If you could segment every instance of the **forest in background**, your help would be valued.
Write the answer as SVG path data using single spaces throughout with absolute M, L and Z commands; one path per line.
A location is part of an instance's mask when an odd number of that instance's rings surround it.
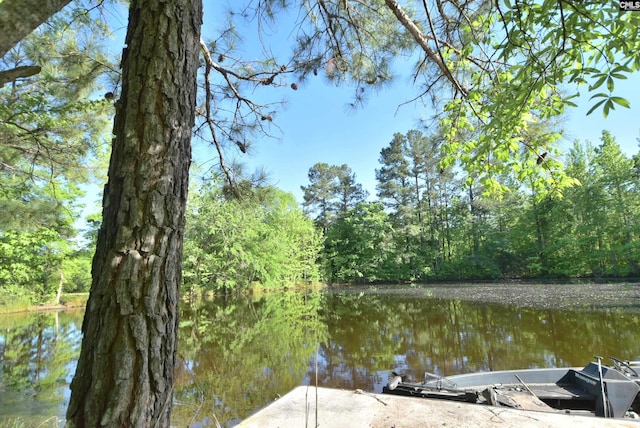
M 376 171 L 376 199 L 370 201 L 347 165 L 337 166 L 317 164 L 309 172 L 310 185 L 304 187 L 304 205 L 326 237 L 320 259 L 324 278 L 330 282 L 390 282 L 484 280 L 504 278 L 559 278 L 636 277 L 640 275 L 640 156 L 626 157 L 611 132 L 603 131 L 598 144 L 576 141 L 563 157 L 564 173 L 573 184 L 562 189 L 542 187 L 532 178 L 521 180 L 517 167 L 494 178 L 501 189 L 500 193 L 490 192 L 471 175 L 457 168 L 442 169 L 440 139 L 436 136 L 426 136 L 414 129 L 404 134 L 395 134 L 394 139 L 380 153 L 380 167 Z M 542 173 L 549 155 L 545 151 L 534 166 Z
M 302 208 L 291 194 L 272 186 L 244 180 L 232 190 L 220 176 L 194 185 L 190 197 L 185 245 L 183 294 L 195 295 L 210 292 L 249 291 L 256 288 L 276 289 L 311 283 L 359 283 L 488 280 L 511 278 L 545 279 L 576 278 L 628 278 L 640 276 L 640 156 L 626 157 L 612 134 L 604 130 L 598 144 L 576 141 L 563 157 L 566 176 L 574 180 L 574 185 L 560 189 L 538 188 L 534 180 L 520 181 L 516 171 L 496 177 L 503 191 L 490 193 L 460 168 L 441 169 L 438 138 L 412 129 L 405 134 L 397 133 L 380 154 L 375 199 L 369 196 L 347 165 L 315 164 L 309 171 L 309 184 L 301 186 L 305 196 Z M 99 217 L 92 216 L 81 240 L 72 223 L 83 211 L 77 203 L 83 193 L 79 190 L 52 198 L 46 191 L 51 183 L 38 186 L 32 180 L 31 199 L 18 206 L 15 199 L 3 195 L 1 203 L 16 210 L 35 210 L 33 203 L 56 208 L 53 213 L 43 210 L 29 218 L 27 211 L 13 217 L 4 217 L 0 243 L 0 286 L 5 300 L 23 296 L 35 303 L 51 302 L 61 292 L 87 292 L 91 282 L 90 269 Z M 536 167 L 544 169 L 545 155 Z
M 309 183 L 302 183 L 304 202 L 301 208 L 292 195 L 233 170 L 239 180 L 229 184 L 229 171 L 221 160 L 220 169 L 191 187 L 185 244 L 183 292 L 190 293 L 249 290 L 255 287 L 278 288 L 304 283 L 352 283 L 480 280 L 506 278 L 551 278 L 636 277 L 640 275 L 639 157 L 622 154 L 613 134 L 604 131 L 598 142 L 578 142 L 562 156 L 553 148 L 559 132 L 544 121 L 532 121 L 522 132 L 512 160 L 508 151 L 487 152 L 469 147 L 456 162 L 443 126 L 432 136 L 413 129 L 398 134 L 380 154 L 376 195 L 367 195 L 348 165 L 315 164 L 309 171 Z M 104 183 L 115 99 L 120 77 L 116 61 L 103 44 L 111 34 L 108 24 L 80 9 L 68 9 L 55 16 L 1 59 L 2 69 L 29 71 L 34 62 L 38 73 L 0 81 L 0 98 L 0 305 L 16 298 L 39 304 L 59 301 L 61 293 L 86 292 L 91 285 L 91 264 L 100 217 L 82 205 L 84 183 Z M 457 136 L 459 144 L 470 145 L 480 137 L 467 128 Z M 89 228 L 77 231 L 80 218 L 84 216 Z M 549 151 L 537 152 L 530 147 L 546 147 Z M 244 140 L 237 148 L 246 149 Z

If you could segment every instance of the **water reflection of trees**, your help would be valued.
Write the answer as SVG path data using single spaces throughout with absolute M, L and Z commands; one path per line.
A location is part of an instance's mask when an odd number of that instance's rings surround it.
M 0 333 L 0 424 L 15 418 L 29 416 L 33 422 L 42 418 L 47 419 L 62 415 L 65 409 L 61 407 L 74 368 L 72 363 L 77 358 L 79 350 L 80 330 L 82 311 L 30 314 L 12 316 L 8 322 L 2 322 Z
M 446 375 L 481 370 L 496 370 L 527 367 L 582 366 L 596 354 L 640 360 L 640 316 L 637 311 L 569 311 L 528 308 L 389 294 L 329 294 L 290 292 L 270 294 L 255 298 L 237 296 L 183 305 L 179 335 L 179 363 L 176 369 L 175 401 L 172 419 L 176 426 L 196 426 L 216 417 L 224 427 L 244 418 L 299 385 L 318 383 L 322 386 L 380 391 L 392 369 L 405 373 L 414 379 L 420 379 L 425 371 Z M 63 415 L 66 404 L 65 394 L 77 354 L 80 337 L 81 312 L 0 317 L 0 426 L 9 417 L 21 415 Z
M 640 318 L 637 313 L 619 311 L 597 312 L 520 308 L 501 305 L 386 295 L 328 295 L 322 314 L 331 337 L 321 349 L 319 377 L 326 386 L 361 388 L 378 392 L 386 380 L 383 375 L 394 369 L 416 380 L 421 379 L 425 371 L 448 375 L 473 371 L 558 366 L 583 366 L 597 354 L 637 360 L 640 355 Z
M 315 352 L 317 344 L 326 340 L 326 327 L 318 316 L 322 296 L 317 293 L 288 293 L 269 294 L 256 300 L 244 297 L 239 297 L 227 300 L 221 298 L 211 302 L 201 302 L 189 308 L 184 308 L 180 330 L 180 364 L 176 372 L 176 389 L 173 421 L 179 425 L 183 422 L 201 421 L 213 415 L 224 424 L 242 419 L 300 384 L 306 373 L 310 358 Z

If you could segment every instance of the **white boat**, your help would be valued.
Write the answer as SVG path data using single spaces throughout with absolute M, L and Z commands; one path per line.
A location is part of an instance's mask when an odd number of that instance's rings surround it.
M 600 417 L 619 418 L 631 417 L 639 419 L 640 409 L 640 361 L 625 361 L 611 357 L 612 364 L 608 366 L 601 363 L 601 357 L 596 357 L 597 362 L 592 362 L 583 368 L 549 368 L 480 372 L 441 377 L 426 372 L 424 381 L 417 383 L 405 382 L 402 376 L 393 373 L 387 385 L 383 389 L 383 393 L 417 397 L 453 400 L 497 406 L 504 406 L 521 409 L 576 414 L 588 414 Z

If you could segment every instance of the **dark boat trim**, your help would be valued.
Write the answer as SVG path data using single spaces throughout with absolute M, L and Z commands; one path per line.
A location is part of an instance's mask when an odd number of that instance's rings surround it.
M 640 414 L 640 378 L 637 373 L 640 363 L 633 363 L 612 359 L 614 363 L 613 367 L 591 362 L 583 368 L 554 368 L 514 370 L 472 373 L 444 377 L 440 377 L 426 373 L 424 382 L 418 383 L 404 382 L 400 376 L 394 376 L 383 389 L 383 393 L 426 398 L 433 398 L 512 407 L 555 412 L 559 411 L 586 412 L 602 417 L 624 418 L 630 410 Z

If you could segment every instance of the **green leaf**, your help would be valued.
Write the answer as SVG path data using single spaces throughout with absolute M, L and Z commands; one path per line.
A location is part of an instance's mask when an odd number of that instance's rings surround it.
M 617 79 L 621 79 L 623 80 L 628 78 L 627 75 L 618 73 L 611 73 L 610 76 Z
M 605 103 L 603 109 L 603 116 L 606 118 L 608 115 L 610 110 L 614 110 L 615 109 L 613 104 L 611 100 L 609 98 Z
M 590 108 L 586 115 L 589 115 L 594 111 L 607 100 L 600 100 Z
M 594 95 L 590 97 L 590 101 L 591 100 L 595 98 L 607 98 L 610 96 L 604 93 L 597 93 L 599 94 L 594 94 Z
M 605 81 L 607 79 L 607 75 L 602 75 L 600 78 L 589 87 L 589 90 L 594 90 L 601 86 Z
M 610 98 L 612 101 L 621 106 L 628 108 L 630 108 L 630 102 L 626 99 L 621 97 L 617 97 L 615 96 Z

